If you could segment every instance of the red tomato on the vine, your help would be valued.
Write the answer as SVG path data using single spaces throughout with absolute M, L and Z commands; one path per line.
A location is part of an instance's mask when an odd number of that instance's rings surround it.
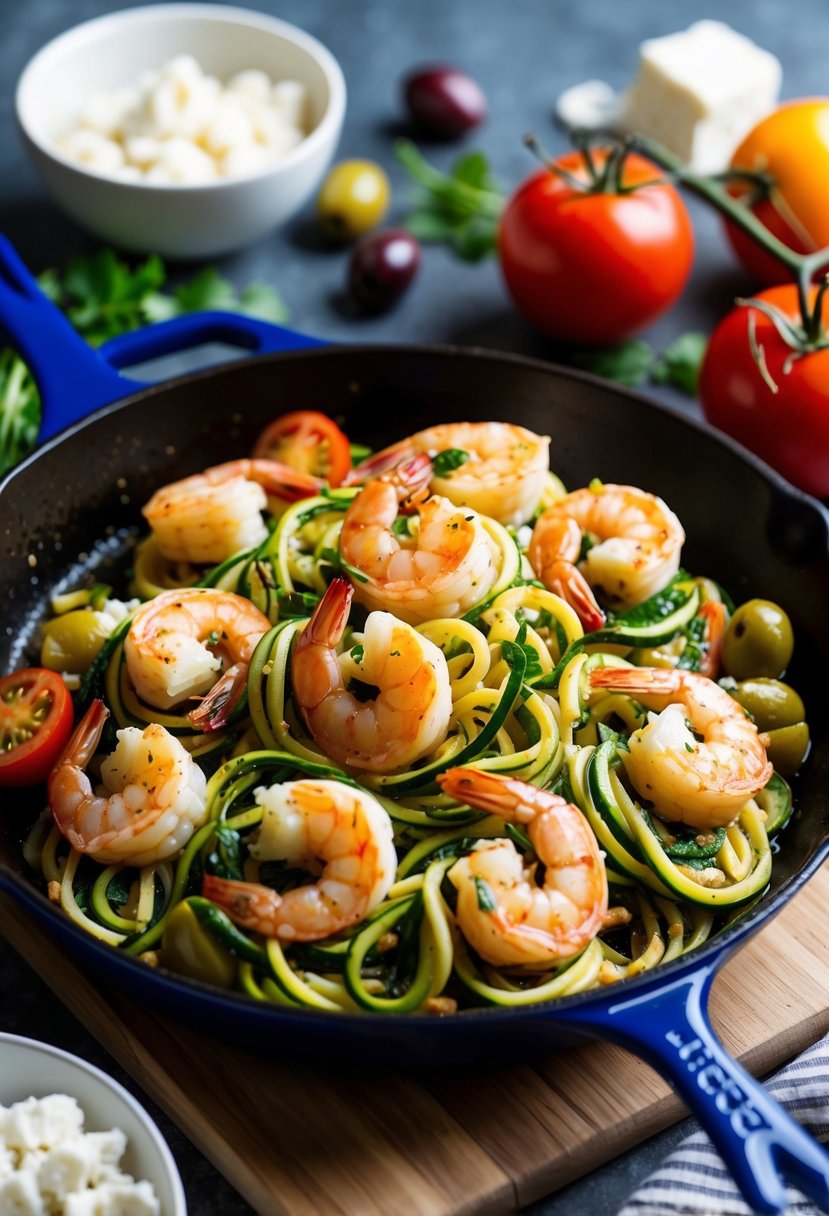
M 764 225 L 787 246 L 801 254 L 829 246 L 829 209 L 826 205 L 826 181 L 829 174 L 829 97 L 787 102 L 758 123 L 739 145 L 731 159 L 732 168 L 763 172 L 772 179 L 769 195 L 752 202 L 752 209 Z M 771 285 L 790 281 L 791 272 L 756 242 L 731 224 L 727 224 L 728 236 L 740 260 L 761 284 Z M 737 196 L 751 194 L 755 189 L 750 183 L 742 185 L 737 181 L 728 189 Z
M 595 188 L 582 152 L 571 152 L 552 163 L 578 181 L 578 187 L 551 169 L 543 168 L 526 180 L 506 203 L 499 230 L 500 261 L 508 289 L 521 313 L 536 327 L 555 338 L 578 343 L 605 344 L 619 342 L 652 322 L 677 301 L 691 272 L 694 244 L 689 214 L 675 187 L 659 180 L 661 172 L 650 160 L 628 153 L 621 168 L 621 192 Z M 590 153 L 599 176 L 604 171 L 610 151 L 597 148 Z
M 707 420 L 746 446 L 799 487 L 818 496 L 829 496 L 829 348 L 812 350 L 798 356 L 781 337 L 772 320 L 749 305 L 737 307 L 724 318 L 712 335 L 700 372 L 699 397 Z M 759 292 L 756 298 L 774 306 L 797 327 L 802 326 L 796 285 L 782 285 Z M 769 380 L 762 374 L 755 357 L 763 360 Z M 822 309 L 822 320 L 827 320 L 828 306 Z M 755 331 L 753 344 L 750 329 L 752 323 Z

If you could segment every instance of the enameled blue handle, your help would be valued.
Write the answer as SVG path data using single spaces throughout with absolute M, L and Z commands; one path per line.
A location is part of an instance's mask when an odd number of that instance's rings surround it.
M 596 1034 L 634 1051 L 668 1078 L 705 1130 L 722 1157 L 752 1212 L 767 1214 L 783 1213 L 788 1205 L 784 1178 L 816 1202 L 821 1211 L 829 1211 L 829 1154 L 725 1051 L 714 1033 L 707 1012 L 707 1000 L 716 968 L 716 963 L 698 968 L 668 984 L 658 980 L 641 994 L 597 1007 L 582 1006 L 573 1017 L 582 1026 L 590 1024 Z
M 0 236 L 0 327 L 31 369 L 42 398 L 42 418 L 39 438 L 44 440 L 101 407 L 131 395 L 145 387 L 143 382 L 122 375 L 117 369 L 204 343 L 220 341 L 260 354 L 323 346 L 324 342 L 266 322 L 236 313 L 210 312 L 188 314 L 122 336 L 93 349 L 77 333 L 61 312 L 43 293 L 9 241 Z

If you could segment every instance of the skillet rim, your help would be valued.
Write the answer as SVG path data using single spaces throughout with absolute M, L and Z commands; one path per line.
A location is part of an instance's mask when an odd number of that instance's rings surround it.
M 195 385 L 205 380 L 231 375 L 239 363 L 263 365 L 275 362 L 403 355 L 492 361 L 575 382 L 637 404 L 673 420 L 726 449 L 783 498 L 799 503 L 822 522 L 825 556 L 829 562 L 829 510 L 820 501 L 787 481 L 782 475 L 734 439 L 702 420 L 638 391 L 575 368 L 531 356 L 485 347 L 447 344 L 375 343 L 354 345 L 334 344 L 301 350 L 263 354 L 211 366 L 148 385 L 103 406 L 68 425 L 27 456 L 0 480 L 0 495 L 44 456 L 102 420 L 170 389 Z M 113 968 L 128 968 L 137 979 L 142 969 L 150 984 L 173 994 L 183 987 L 189 997 L 205 997 L 231 1015 L 239 1010 L 263 1020 L 337 1027 L 395 1024 L 403 1031 L 446 1022 L 414 1013 L 383 1017 L 369 1011 L 342 1013 L 302 1007 L 296 1009 L 262 1004 L 244 994 L 226 991 L 161 968 L 149 972 L 142 962 L 90 936 L 52 905 L 45 895 L 0 860 L 0 886 L 25 905 L 29 903 L 44 927 L 54 915 L 61 930 L 79 941 L 79 953 L 96 955 L 103 975 Z M 698 971 L 717 970 L 746 940 L 798 893 L 829 855 L 829 834 L 817 840 L 814 850 L 780 889 L 756 903 L 746 914 L 691 953 L 624 981 L 624 992 L 634 994 Z M 592 989 L 528 1006 L 484 1006 L 458 1010 L 448 1022 L 515 1021 L 566 1014 L 562 1020 L 578 1027 L 580 1006 L 596 1008 L 616 1002 L 617 984 L 605 989 Z

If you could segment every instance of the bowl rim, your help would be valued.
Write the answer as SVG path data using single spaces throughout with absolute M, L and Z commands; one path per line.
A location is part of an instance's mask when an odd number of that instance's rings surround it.
M 174 1206 L 171 1216 L 187 1216 L 187 1204 L 183 1185 L 175 1159 L 170 1148 L 156 1123 L 142 1104 L 120 1083 L 101 1069 L 79 1056 L 44 1041 L 0 1030 L 0 1045 L 8 1044 L 12 1047 L 22 1047 L 56 1059 L 86 1074 L 116 1094 L 133 1113 L 146 1130 L 161 1161 L 171 1186 Z
M 178 191 L 192 192 L 229 190 L 242 183 L 267 180 L 312 157 L 329 143 L 336 141 L 345 114 L 347 90 L 343 71 L 333 53 L 314 36 L 297 26 L 266 13 L 228 4 L 173 2 L 121 9 L 73 25 L 44 44 L 25 64 L 18 78 L 14 94 L 14 111 L 19 128 L 26 140 L 44 156 L 81 179 L 105 184 L 110 187 L 159 193 Z M 60 154 L 54 147 L 34 133 L 26 119 L 24 96 L 31 86 L 32 78 L 53 60 L 60 61 L 78 45 L 92 42 L 112 27 L 149 24 L 172 17 L 184 17 L 202 21 L 216 19 L 277 36 L 305 51 L 319 66 L 325 77 L 329 93 L 326 109 L 314 129 L 274 164 L 263 169 L 200 183 L 125 181 L 86 168 Z

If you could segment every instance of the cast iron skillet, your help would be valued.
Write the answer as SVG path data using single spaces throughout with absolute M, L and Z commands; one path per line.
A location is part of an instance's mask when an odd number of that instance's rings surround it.
M 14 669 L 35 652 L 35 632 L 53 588 L 74 585 L 92 570 L 107 582 L 129 561 L 128 531 L 139 523 L 139 507 L 160 484 L 247 451 L 262 424 L 288 409 L 312 407 L 342 418 L 351 437 L 378 446 L 435 421 L 468 419 L 510 419 L 552 436 L 552 464 L 571 487 L 595 477 L 637 484 L 663 495 L 680 516 L 689 537 L 682 561 L 690 570 L 719 578 L 739 600 L 758 594 L 783 603 L 795 622 L 799 665 L 790 677 L 806 697 L 815 745 L 798 788 L 799 811 L 784 835 L 769 894 L 739 922 L 692 955 L 609 990 L 579 994 L 544 1007 L 469 1010 L 451 1018 L 344 1016 L 272 1007 L 157 971 L 93 940 L 52 907 L 28 881 L 19 846 L 33 802 L 0 819 L 0 887 L 15 896 L 85 968 L 145 1004 L 239 1042 L 341 1061 L 379 1059 L 399 1066 L 528 1056 L 595 1036 L 621 1043 L 665 1073 L 717 1143 L 751 1207 L 766 1214 L 786 1208 L 785 1176 L 829 1211 L 829 1157 L 726 1053 L 711 1030 L 705 1006 L 713 976 L 728 954 L 779 910 L 829 854 L 829 737 L 824 706 L 829 590 L 829 514 L 727 439 L 608 384 L 542 363 L 480 351 L 404 347 L 317 349 L 277 356 L 260 352 L 321 344 L 262 324 L 220 314 L 204 314 L 150 328 L 91 351 L 44 298 L 9 246 L 0 248 L 0 321 L 34 369 L 45 400 L 44 437 L 67 427 L 12 473 L 0 488 L 0 579 L 6 605 L 0 639 L 0 671 Z M 121 377 L 114 369 L 198 341 L 221 338 L 258 350 L 261 356 L 149 388 Z M 774 977 L 757 974 L 758 999 Z

